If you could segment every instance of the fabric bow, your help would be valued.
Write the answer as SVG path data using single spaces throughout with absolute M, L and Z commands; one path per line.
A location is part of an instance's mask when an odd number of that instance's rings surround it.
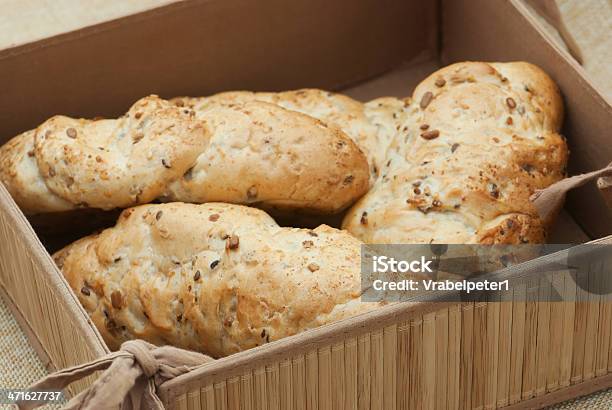
M 537 190 L 530 198 L 541 218 L 546 221 L 557 213 L 562 206 L 567 192 L 573 189 L 583 185 L 597 178 L 612 175 L 612 162 L 606 167 L 599 170 L 584 174 L 573 176 L 559 181 L 542 190 Z
M 119 350 L 86 364 L 64 369 L 49 375 L 33 385 L 27 390 L 35 391 L 61 390 L 73 382 L 100 370 L 105 370 L 99 378 L 87 389 L 75 396 L 63 408 L 69 410 L 84 409 L 100 409 L 143 410 L 147 409 L 164 410 L 163 404 L 156 394 L 156 388 L 166 381 L 176 377 L 214 359 L 199 353 L 180 349 L 170 346 L 159 347 L 141 340 L 124 342 Z M 46 403 L 42 401 L 37 402 L 21 401 L 16 403 L 19 409 L 32 409 Z

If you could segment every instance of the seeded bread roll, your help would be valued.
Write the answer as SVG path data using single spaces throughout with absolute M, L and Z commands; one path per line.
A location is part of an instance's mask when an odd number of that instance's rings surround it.
M 345 209 L 361 196 L 367 192 L 369 176 L 367 159 L 354 142 L 340 129 L 326 124 L 310 116 L 283 108 L 277 105 L 254 100 L 238 104 L 229 104 L 219 101 L 212 102 L 204 108 L 193 110 L 195 119 L 204 122 L 213 130 L 209 147 L 183 175 L 168 187 L 164 200 L 200 203 L 221 201 L 298 211 L 302 213 L 333 214 Z
M 563 110 L 561 98 L 556 85 L 542 70 L 528 63 L 495 63 L 468 62 L 451 65 L 435 72 L 418 86 L 413 95 L 413 104 L 403 118 L 404 124 L 389 148 L 382 174 L 368 194 L 348 211 L 342 226 L 366 243 L 540 243 L 544 241 L 549 221 L 541 221 L 529 198 L 534 190 L 546 187 L 564 177 L 568 153 L 565 141 L 558 133 L 562 122 Z
M 81 208 L 111 209 L 123 208 L 156 200 L 194 202 L 218 201 L 270 205 L 280 208 L 315 213 L 335 213 L 347 207 L 368 190 L 368 160 L 350 138 L 337 128 L 328 127 L 316 119 L 269 103 L 254 101 L 230 106 L 222 104 L 197 112 L 180 107 L 154 96 L 142 99 L 132 106 L 127 114 L 119 119 L 94 121 L 55 116 L 34 130 L 19 135 L 0 148 L 0 179 L 24 211 L 29 214 L 66 211 Z
M 116 349 L 126 340 L 140 338 L 159 345 L 169 344 L 219 357 L 250 348 L 376 308 L 378 304 L 360 302 L 360 242 L 347 233 L 323 225 L 313 230 L 280 227 L 263 211 L 243 206 L 215 203 L 198 205 L 177 203 L 147 205 L 125 210 L 114 227 L 75 242 L 54 255 L 54 259 L 110 347 Z
M 88 207 L 110 209 L 151 201 L 161 194 L 169 183 L 182 175 L 182 170 L 188 168 L 208 145 L 210 134 L 204 124 L 194 121 L 190 116 L 171 104 L 155 97 L 148 97 L 137 102 L 126 116 L 116 120 L 103 120 L 95 121 L 56 116 L 48 120 L 35 130 L 19 135 L 0 148 L 0 178 L 21 208 L 28 214 L 64 211 Z
M 173 100 L 177 105 L 189 107 L 198 113 L 207 111 L 212 107 L 220 105 L 242 104 L 253 101 L 262 101 L 280 106 L 288 110 L 300 112 L 315 118 L 330 126 L 339 128 L 354 141 L 367 157 L 370 168 L 370 185 L 374 182 L 378 176 L 385 157 L 387 148 L 399 125 L 396 120 L 408 106 L 406 101 L 390 97 L 381 98 L 364 104 L 344 95 L 316 89 L 302 89 L 298 90 L 274 93 L 270 92 L 258 92 L 240 91 L 226 92 L 207 97 L 181 97 Z

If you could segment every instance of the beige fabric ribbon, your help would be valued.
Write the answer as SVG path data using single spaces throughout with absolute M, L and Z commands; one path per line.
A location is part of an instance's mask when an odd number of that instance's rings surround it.
M 63 409 L 104 410 L 143 410 L 147 409 L 163 410 L 164 406 L 156 394 L 156 387 L 169 380 L 187 372 L 213 359 L 202 354 L 169 346 L 158 347 L 141 340 L 124 342 L 119 350 L 86 364 L 65 369 L 49 375 L 30 387 L 29 391 L 62 390 L 71 383 L 100 370 L 105 370 L 99 378 L 87 389 L 72 398 Z M 16 402 L 19 409 L 26 410 L 36 408 L 46 402 Z
M 607 177 L 602 177 L 598 179 L 597 184 L 598 187 L 603 196 L 606 203 L 609 208 L 612 209 L 612 175 Z
M 583 185 L 597 178 L 608 176 L 612 176 L 612 162 L 608 166 L 602 169 L 588 173 L 574 176 L 561 180 L 542 190 L 537 190 L 530 198 L 537 210 L 542 220 L 546 221 L 557 213 L 562 206 L 567 192 L 573 189 Z

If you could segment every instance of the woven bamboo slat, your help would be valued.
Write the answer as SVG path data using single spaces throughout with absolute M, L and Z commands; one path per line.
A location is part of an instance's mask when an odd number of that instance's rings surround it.
M 447 403 L 449 386 L 447 382 L 437 383 L 435 381 L 438 380 L 445 381 L 449 380 L 449 309 L 443 309 L 436 312 L 435 321 L 435 345 L 433 348 L 435 351 L 435 365 L 436 373 L 434 378 L 435 395 L 435 408 L 442 410 L 447 409 Z
M 485 371 L 485 386 L 484 409 L 490 409 L 495 408 L 496 404 L 498 368 L 499 346 L 500 316 L 500 305 L 499 296 L 494 299 L 494 303 L 490 303 L 487 307 L 487 318 L 486 316 L 487 326 L 486 360 Z
M 245 368 L 239 375 L 223 380 L 223 371 L 208 375 L 215 380 L 203 387 L 178 393 L 169 401 L 175 408 L 228 409 L 238 408 L 293 409 L 492 409 L 505 407 L 518 408 L 537 399 L 546 400 L 548 393 L 571 391 L 588 391 L 591 385 L 612 384 L 609 369 L 610 342 L 600 342 L 610 334 L 610 303 L 601 297 L 591 298 L 587 302 L 543 302 L 536 299 L 550 294 L 554 287 L 568 294 L 581 292 L 566 280 L 567 276 L 554 274 L 547 280 L 531 281 L 516 290 L 511 299 L 498 297 L 486 302 L 468 302 L 436 305 L 397 316 L 397 323 L 376 328 L 359 327 L 357 335 L 348 333 L 317 347 L 309 344 L 295 346 L 301 353 L 289 358 L 264 358 L 265 367 Z M 582 326 L 576 322 L 581 316 L 571 314 L 580 303 L 585 303 L 586 308 L 599 312 L 594 321 L 592 364 L 585 366 L 586 350 L 575 345 L 584 341 L 589 325 Z M 570 383 L 570 375 L 588 381 Z M 215 390 L 214 400 L 210 401 L 210 392 Z M 587 376 L 597 368 L 597 376 Z M 564 359 L 562 351 L 571 356 Z
M 537 303 L 538 285 L 538 279 L 534 280 L 530 280 L 527 284 L 526 294 L 527 300 L 525 306 L 525 335 L 522 378 L 521 399 L 525 400 L 534 396 L 536 371 L 536 345 L 538 310 L 539 304 Z
M 546 384 L 548 369 L 548 353 L 551 341 L 549 337 L 550 331 L 550 321 L 551 303 L 542 302 L 538 302 L 537 311 L 538 313 L 536 325 L 537 334 L 535 338 L 536 342 L 535 365 L 536 372 L 535 377 L 535 396 L 539 396 L 546 393 Z M 540 281 L 540 286 L 538 300 L 549 300 L 551 292 L 550 282 L 552 279 L 552 275 L 548 275 Z
M 108 351 L 97 331 L 89 321 L 85 312 L 55 266 L 53 262 L 36 237 L 32 229 L 10 198 L 4 187 L 0 183 L 0 262 L 0 292 L 6 298 L 22 327 L 29 334 L 36 350 L 50 366 L 51 371 L 56 363 L 66 366 L 75 365 L 92 360 Z M 72 394 L 80 391 L 91 383 L 95 376 L 73 384 L 68 392 Z
M 459 408 L 462 410 L 471 409 L 473 372 L 473 341 L 474 337 L 473 326 L 473 313 L 474 307 L 472 303 L 467 303 L 462 306 L 462 324 L 461 343 L 460 380 L 459 389 L 460 395 Z
M 603 300 L 600 304 L 600 311 L 598 329 L 597 335 L 598 339 L 597 347 L 596 368 L 596 377 L 605 375 L 608 371 L 608 354 L 610 347 L 610 343 L 612 324 L 612 303 L 607 303 Z M 610 281 L 607 285 L 603 285 L 609 288 L 609 283 L 612 283 L 612 279 L 609 275 L 605 280 Z

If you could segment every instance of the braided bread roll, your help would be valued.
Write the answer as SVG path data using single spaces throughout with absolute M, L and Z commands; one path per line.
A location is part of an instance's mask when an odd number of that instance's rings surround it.
M 103 120 L 95 121 L 56 116 L 48 120 L 35 130 L 26 132 L 14 138 L 0 148 L 0 180 L 4 183 L 15 200 L 26 213 L 56 212 L 88 207 L 110 209 L 154 200 L 170 182 L 182 175 L 182 171 L 190 166 L 207 147 L 210 134 L 204 124 L 192 120 L 188 114 L 166 102 L 155 97 L 148 97 L 137 102 L 126 116 L 117 120 Z
M 198 205 L 177 203 L 146 205 L 125 210 L 114 227 L 75 242 L 54 255 L 54 259 L 110 347 L 116 349 L 126 340 L 140 338 L 159 345 L 169 344 L 219 357 L 250 348 L 376 308 L 378 304 L 360 302 L 360 242 L 347 233 L 323 225 L 313 230 L 280 227 L 263 211 L 244 206 L 215 203 Z
M 498 63 L 466 62 L 448 66 L 432 74 L 414 90 L 412 106 L 403 119 L 405 125 L 394 139 L 387 153 L 385 168 L 372 189 L 345 216 L 342 227 L 367 243 L 540 243 L 544 241 L 547 225 L 552 221 L 541 221 L 529 198 L 534 190 L 546 187 L 564 177 L 568 151 L 565 141 L 558 133 L 562 122 L 563 110 L 561 97 L 555 84 L 542 70 L 528 63 Z
M 120 119 L 95 121 L 55 116 L 34 130 L 19 135 L 0 148 L 0 178 L 23 210 L 30 214 L 65 211 L 81 208 L 113 209 L 123 208 L 156 200 L 194 202 L 220 201 L 264 205 L 315 213 L 335 213 L 347 207 L 367 191 L 369 175 L 367 159 L 353 141 L 340 130 L 306 115 L 264 102 L 252 101 L 241 104 L 212 104 L 205 110 L 195 111 L 179 107 L 155 96 L 140 99 Z
M 367 157 L 370 168 L 370 184 L 373 184 L 378 177 L 385 158 L 387 149 L 393 137 L 397 133 L 398 121 L 403 112 L 407 110 L 409 105 L 407 101 L 390 97 L 386 97 L 373 100 L 364 104 L 344 95 L 317 89 L 301 89 L 292 91 L 280 92 L 259 92 L 239 91 L 225 92 L 207 97 L 180 97 L 172 100 L 176 105 L 188 107 L 198 113 L 204 112 L 215 106 L 241 104 L 256 101 L 271 103 L 292 111 L 302 113 L 317 119 L 330 126 L 334 126 L 340 129 L 355 142 Z

